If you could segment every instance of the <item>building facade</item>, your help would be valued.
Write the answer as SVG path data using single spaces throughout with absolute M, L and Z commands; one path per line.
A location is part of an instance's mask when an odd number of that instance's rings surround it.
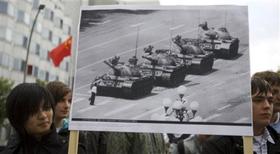
M 71 56 L 64 58 L 59 67 L 54 67 L 53 63 L 48 57 L 48 52 L 50 51 L 65 40 L 71 35 L 72 28 L 72 19 L 64 14 L 65 5 L 64 5 L 62 0 L 0 0 L 0 72 L 0 76 L 11 79 L 17 84 L 23 82 L 24 71 L 25 67 L 25 62 L 29 37 L 31 30 L 31 28 L 40 4 L 44 4 L 45 8 L 41 10 L 34 28 L 33 35 L 31 41 L 26 82 L 33 82 L 37 80 L 46 81 L 59 80 L 70 84 L 71 76 L 71 64 L 74 58 Z

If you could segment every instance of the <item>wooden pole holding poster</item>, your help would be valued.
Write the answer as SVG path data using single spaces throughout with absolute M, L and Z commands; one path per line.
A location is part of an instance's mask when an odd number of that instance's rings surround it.
M 68 150 L 68 154 L 77 154 L 78 150 L 78 145 L 79 135 L 79 131 L 73 130 L 71 130 L 70 133 L 69 141 Z
M 253 137 L 249 136 L 243 136 L 243 146 L 244 154 L 253 154 Z

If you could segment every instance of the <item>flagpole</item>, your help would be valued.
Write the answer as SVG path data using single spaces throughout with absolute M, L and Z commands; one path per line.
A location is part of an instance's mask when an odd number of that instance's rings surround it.
M 45 5 L 41 4 L 39 6 L 35 17 L 33 23 L 30 34 L 28 42 L 26 57 L 25 62 L 25 66 L 23 79 L 23 83 L 27 82 L 26 81 L 26 79 L 28 68 L 28 61 L 29 57 L 30 49 L 31 40 L 35 25 L 39 14 L 41 10 L 45 8 Z

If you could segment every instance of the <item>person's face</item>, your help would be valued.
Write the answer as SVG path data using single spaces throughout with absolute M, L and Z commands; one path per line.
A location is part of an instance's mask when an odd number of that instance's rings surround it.
M 265 94 L 256 94 L 252 95 L 253 111 L 253 122 L 254 126 L 261 127 L 265 127 L 268 125 L 269 125 L 272 115 L 273 111 L 273 98 L 272 93 L 268 92 L 265 96 Z
M 24 126 L 26 131 L 28 134 L 37 138 L 39 138 L 48 133 L 50 130 L 51 125 L 53 121 L 52 122 L 53 116 L 53 111 L 51 107 L 49 107 L 45 109 L 42 106 L 39 111 L 35 114 L 29 117 L 27 121 Z
M 280 112 L 280 86 L 274 85 L 273 87 L 272 85 L 272 90 L 273 100 L 274 108 L 274 112 Z
M 62 119 L 68 117 L 70 109 L 72 96 L 71 93 L 69 93 L 65 95 L 62 100 L 61 100 L 56 104 L 55 109 L 55 114 L 56 118 Z

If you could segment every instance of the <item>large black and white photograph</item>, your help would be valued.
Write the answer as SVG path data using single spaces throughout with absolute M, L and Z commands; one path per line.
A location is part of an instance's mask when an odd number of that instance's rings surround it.
M 250 82 L 249 30 L 248 7 L 235 5 L 199 6 L 118 6 L 95 6 L 82 8 L 79 27 L 79 35 L 76 59 L 76 67 L 74 83 L 73 103 L 70 118 L 70 130 L 76 130 L 143 132 L 179 133 L 196 134 L 244 135 L 253 135 L 252 130 Z

